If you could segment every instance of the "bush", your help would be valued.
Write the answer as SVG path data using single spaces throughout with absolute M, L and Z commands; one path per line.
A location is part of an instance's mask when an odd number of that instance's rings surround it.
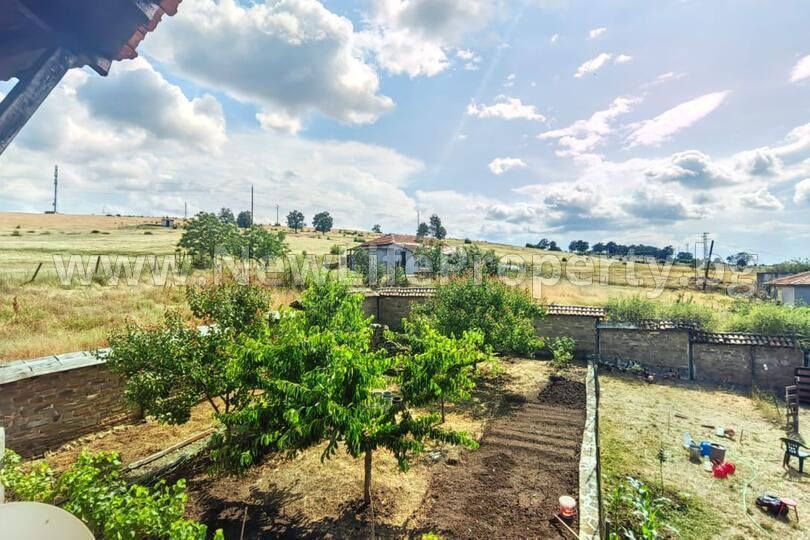
M 613 298 L 607 303 L 606 308 L 610 320 L 635 324 L 653 320 L 663 320 L 693 325 L 697 328 L 709 331 L 715 329 L 717 325 L 717 321 L 714 311 L 709 307 L 695 303 L 692 298 L 681 297 L 675 303 L 669 304 L 656 302 L 640 296 L 635 296 L 628 298 Z
M 673 503 L 667 498 L 654 496 L 650 488 L 638 479 L 628 478 L 618 484 L 608 497 L 607 514 L 612 526 L 609 540 L 616 540 L 630 538 L 656 539 L 664 537 L 676 531 L 665 523 L 663 517 L 664 512 Z
M 729 330 L 734 331 L 754 333 L 768 335 L 785 335 L 806 338 L 810 337 L 810 307 L 803 306 L 789 307 L 772 304 L 750 303 L 741 302 L 735 305 L 733 314 L 729 323 Z
M 345 247 L 337 244 L 335 244 L 330 247 L 330 254 L 333 255 L 339 255 L 343 254 L 346 250 Z
M 532 297 L 524 290 L 508 286 L 493 278 L 485 277 L 479 281 L 472 277 L 455 279 L 444 285 L 437 287 L 435 295 L 414 309 L 415 314 L 427 317 L 439 331 L 448 336 L 461 337 L 465 331 L 478 330 L 484 334 L 484 343 L 499 353 L 532 356 L 543 347 L 543 340 L 535 335 L 535 319 L 545 316 L 545 309 L 534 301 Z
M 564 336 L 557 338 L 548 345 L 552 353 L 552 364 L 555 369 L 562 370 L 566 369 L 569 367 L 574 356 L 574 351 L 576 344 L 572 338 Z
M 145 538 L 183 540 L 205 540 L 208 536 L 206 526 L 184 519 L 187 498 L 184 479 L 172 486 L 167 486 L 162 480 L 153 488 L 137 485 L 129 485 L 121 476 L 121 463 L 117 453 L 101 453 L 93 455 L 83 451 L 75 463 L 62 474 L 57 474 L 45 461 L 35 465 L 27 472 L 23 471 L 20 456 L 6 450 L 0 472 L 0 481 L 9 489 L 12 500 L 41 502 L 49 504 L 58 504 L 84 522 L 97 538 Z M 214 535 L 215 540 L 224 538 L 221 530 Z
M 21 235 L 20 231 L 15 229 L 16 230 L 12 231 L 11 236 L 16 237 L 20 237 Z
M 657 314 L 656 304 L 650 300 L 644 298 L 640 296 L 625 298 L 611 298 L 605 306 L 609 319 L 618 322 L 624 322 L 634 324 L 638 324 L 644 321 L 655 319 Z

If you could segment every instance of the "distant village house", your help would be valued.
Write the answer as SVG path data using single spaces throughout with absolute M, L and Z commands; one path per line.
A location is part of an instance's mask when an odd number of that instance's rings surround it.
M 771 292 L 771 296 L 785 305 L 795 306 L 803 304 L 810 305 L 810 271 L 780 278 L 770 281 L 766 283 Z

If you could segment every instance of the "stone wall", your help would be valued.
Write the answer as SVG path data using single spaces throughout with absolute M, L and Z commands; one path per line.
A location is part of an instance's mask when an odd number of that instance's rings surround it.
M 401 330 L 402 326 L 402 319 L 408 317 L 414 305 L 421 303 L 427 300 L 428 296 L 398 296 L 387 294 L 368 294 L 364 301 L 364 307 L 365 313 L 369 316 L 373 316 L 375 323 L 387 326 L 393 330 Z
M 575 353 L 581 356 L 593 355 L 597 353 L 596 332 L 598 318 L 594 317 L 573 316 L 567 315 L 549 315 L 535 321 L 535 331 L 538 336 L 551 340 L 565 336 L 573 338 L 576 344 Z
M 796 348 L 786 348 L 756 346 L 752 348 L 753 370 L 753 384 L 759 388 L 771 390 L 782 396 L 785 386 L 795 384 L 794 372 L 795 368 L 804 366 L 804 351 Z
M 107 369 L 103 362 L 89 353 L 77 353 L 70 355 L 0 364 L 0 425 L 6 428 L 6 446 L 25 457 L 36 456 L 76 438 L 120 424 L 131 422 L 139 417 L 137 411 L 123 403 L 123 385 L 121 379 Z
M 603 529 L 601 495 L 598 407 L 599 395 L 598 375 L 594 361 L 589 359 L 586 377 L 586 420 L 583 435 L 580 458 L 579 473 L 579 539 L 599 540 Z
M 745 345 L 717 344 L 709 343 L 693 343 L 693 353 L 694 377 L 696 381 L 726 385 L 730 385 L 750 387 L 752 383 L 752 347 Z
M 670 369 L 682 371 L 688 376 L 690 347 L 690 338 L 689 331 L 680 329 L 668 330 L 646 330 L 634 328 L 599 325 L 599 353 L 602 359 L 613 360 L 633 361 L 652 368 L 663 369 Z

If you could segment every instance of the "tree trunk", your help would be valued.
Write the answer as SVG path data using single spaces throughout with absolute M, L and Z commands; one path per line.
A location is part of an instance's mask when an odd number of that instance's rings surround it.
M 442 424 L 445 423 L 445 401 L 443 397 L 441 400 L 441 422 Z
M 367 450 L 365 454 L 364 473 L 364 503 L 368 505 L 371 503 L 371 490 L 372 468 L 372 450 Z

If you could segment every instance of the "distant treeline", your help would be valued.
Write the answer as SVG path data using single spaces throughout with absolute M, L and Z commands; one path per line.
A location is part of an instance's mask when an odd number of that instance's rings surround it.
M 680 252 L 676 254 L 673 246 L 660 247 L 642 244 L 623 245 L 612 241 L 606 243 L 598 242 L 592 246 L 585 240 L 576 240 L 569 243 L 568 251 L 585 254 L 604 255 L 623 257 L 627 256 L 650 257 L 660 260 L 674 259 L 678 261 L 690 263 L 694 261 L 694 255 L 688 252 Z M 537 244 L 526 243 L 526 247 L 551 251 L 561 251 L 556 242 L 543 237 Z

